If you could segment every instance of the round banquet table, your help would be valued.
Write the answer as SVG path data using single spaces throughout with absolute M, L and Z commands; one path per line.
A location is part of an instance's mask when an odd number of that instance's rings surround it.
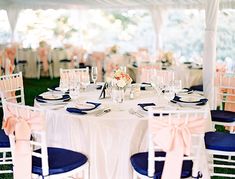
M 126 98 L 124 102 L 118 106 L 110 98 L 98 100 L 100 90 L 92 89 L 80 93 L 79 102 L 89 101 L 102 103 L 99 108 L 111 107 L 111 112 L 110 112 L 98 117 L 95 115 L 97 111 L 90 112 L 89 114 L 81 115 L 67 112 L 65 107 L 42 104 L 35 101 L 35 105 L 43 109 L 46 109 L 48 146 L 55 147 L 61 147 L 84 153 L 88 157 L 90 165 L 90 178 L 95 179 L 132 179 L 132 170 L 130 162 L 130 156 L 135 153 L 143 151 L 147 151 L 147 122 L 148 116 L 146 112 L 139 108 L 137 104 L 150 102 L 160 106 L 164 103 L 164 99 L 158 100 L 154 92 L 150 90 L 142 91 L 140 95 L 134 99 L 129 99 L 129 95 L 125 96 Z M 203 178 L 210 179 L 209 175 L 205 151 L 203 148 L 200 161 L 201 169 L 203 173 Z M 128 112 L 130 108 L 132 108 L 139 111 L 144 117 L 140 118 Z M 211 130 L 211 120 L 209 116 L 207 126 L 207 130 Z M 208 103 L 204 107 L 209 109 Z
M 173 71 L 175 75 L 175 79 L 177 80 L 181 80 L 183 89 L 184 88 L 190 88 L 191 86 L 195 86 L 203 84 L 203 76 L 202 69 L 194 68 L 188 68 L 187 65 L 181 64 L 180 65 L 172 67 L 169 68 L 169 70 Z M 140 68 L 136 67 L 133 67 L 131 64 L 127 65 L 127 71 L 128 73 L 134 81 L 139 82 L 144 82 L 140 80 L 141 71 Z

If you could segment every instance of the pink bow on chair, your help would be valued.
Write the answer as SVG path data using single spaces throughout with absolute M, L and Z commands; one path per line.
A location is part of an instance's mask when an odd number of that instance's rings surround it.
M 38 52 L 38 56 L 40 57 L 40 61 L 42 62 L 43 67 L 43 71 L 46 72 L 47 72 L 49 68 L 48 59 L 49 49 L 46 47 L 39 47 Z
M 176 119 L 173 121 L 168 120 L 167 117 L 163 117 L 159 120 L 150 120 L 149 127 L 151 134 L 153 134 L 153 142 L 166 152 L 166 157 L 162 177 L 162 179 L 180 179 L 184 154 L 189 155 L 190 154 L 191 140 L 191 134 L 196 134 L 194 133 L 200 134 L 205 132 L 205 121 L 202 117 L 201 119 L 190 120 L 186 123 L 184 119 Z
M 16 116 L 6 105 L 6 110 L 4 110 L 5 119 L 7 119 L 3 123 L 3 127 L 7 135 L 13 135 L 15 131 L 15 141 L 13 152 L 12 156 L 13 154 L 14 175 L 14 179 L 31 179 L 32 165 L 31 147 L 30 144 L 31 130 L 44 130 L 45 126 L 42 119 L 42 115 L 35 114 L 29 118 L 25 117 L 26 113 L 28 113 L 21 110 L 20 112 L 23 117 L 20 117 Z
M 6 59 L 9 59 L 10 60 L 9 67 L 9 73 L 12 74 L 14 70 L 14 62 L 16 55 L 16 53 L 17 49 L 15 48 L 17 48 L 16 45 L 11 46 L 13 47 L 6 48 L 5 53 Z

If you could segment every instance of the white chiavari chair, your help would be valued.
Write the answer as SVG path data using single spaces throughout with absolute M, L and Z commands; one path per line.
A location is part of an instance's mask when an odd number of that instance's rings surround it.
M 235 74 L 234 74 L 217 73 L 215 82 L 216 84 L 215 89 L 214 106 L 214 110 L 211 110 L 211 115 L 213 123 L 219 125 L 227 126 L 227 128 L 230 132 L 234 132 L 235 120 Z
M 205 109 L 189 110 L 173 110 L 161 109 L 153 107 L 154 108 L 149 108 L 148 133 L 148 152 L 137 153 L 131 156 L 131 163 L 134 171 L 133 174 L 133 179 L 141 178 L 145 179 L 150 178 L 160 178 L 163 176 L 168 179 L 169 178 L 180 178 L 180 176 L 183 178 L 201 178 L 200 167 L 199 168 L 201 151 L 205 150 L 203 141 L 208 113 Z M 171 176 L 177 172 L 178 176 Z
M 208 156 L 208 160 L 210 172 L 211 177 L 216 177 L 225 178 L 223 177 L 230 178 L 235 178 L 234 169 L 235 171 L 235 160 L 232 158 L 235 157 L 235 134 L 233 133 L 218 132 L 214 132 L 210 131 L 212 132 L 207 132 L 205 135 L 205 145 L 207 150 Z
M 50 111 L 44 111 L 37 108 L 18 104 L 10 102 L 3 101 L 4 118 L 5 122 L 4 129 L 9 136 L 10 140 L 11 149 L 13 156 L 14 173 L 14 177 L 19 178 L 23 178 L 29 175 L 33 178 L 48 178 L 52 179 L 57 178 L 69 178 L 82 172 L 84 179 L 89 179 L 89 167 L 88 158 L 84 154 L 70 150 L 61 148 L 51 147 L 47 147 L 46 140 L 46 114 Z
M 7 101 L 13 101 L 21 104 L 25 104 L 24 93 L 24 88 L 23 81 L 22 72 L 19 72 L 19 73 L 8 75 L 0 76 L 0 90 L 2 93 L 2 94 Z
M 8 101 L 17 102 L 21 104 L 25 104 L 24 93 L 24 88 L 23 83 L 22 72 L 20 72 L 20 73 L 2 76 L 0 76 L 0 84 L 1 98 L 3 98 Z M 2 153 L 2 157 L 0 159 L 0 165 L 11 165 L 12 163 L 12 158 L 10 155 L 10 145 L 9 140 L 4 131 L 4 130 L 1 129 L 0 132 L 0 152 Z M 10 169 L 6 170 L 0 171 L 0 173 L 12 173 L 12 170 L 8 170 Z
M 60 69 L 60 88 L 63 89 L 69 89 L 71 85 L 75 85 L 73 84 L 75 83 L 81 87 L 86 87 L 90 82 L 90 78 L 89 69 L 87 66 L 86 68 L 72 69 Z
M 36 51 L 35 57 L 37 68 L 37 78 L 40 79 L 41 75 L 41 70 L 44 70 L 42 71 L 47 72 L 48 70 L 50 78 L 53 79 L 53 61 L 51 57 L 51 49 L 47 48 L 49 47 L 45 47 L 43 48 L 38 48 Z M 44 68 L 48 68 L 49 69 L 44 69 Z M 44 59 L 45 58 L 47 59 Z
M 16 52 L 15 67 L 17 72 L 20 72 L 21 71 L 24 77 L 25 73 L 27 64 L 28 64 L 27 59 L 22 58 L 21 54 L 26 50 L 18 48 L 17 47 Z

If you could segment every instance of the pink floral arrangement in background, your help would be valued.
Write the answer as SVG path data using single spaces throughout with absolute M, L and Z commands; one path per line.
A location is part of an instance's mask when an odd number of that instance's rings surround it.
M 118 88 L 124 88 L 128 86 L 130 83 L 131 85 L 132 80 L 130 76 L 128 76 L 130 75 L 126 73 L 119 69 L 114 72 L 114 76 L 112 81 L 113 85 L 117 87 Z
M 160 51 L 159 56 L 159 58 L 162 62 L 172 64 L 174 59 L 174 55 L 173 52 L 169 51 L 163 52 L 165 51 Z

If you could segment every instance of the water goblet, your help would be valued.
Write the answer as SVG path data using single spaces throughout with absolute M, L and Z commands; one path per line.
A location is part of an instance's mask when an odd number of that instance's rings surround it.
M 91 70 L 91 74 L 92 80 L 94 83 L 95 85 L 96 83 L 96 82 L 98 75 L 98 71 L 96 66 L 93 66 Z
M 70 82 L 69 90 L 69 94 L 73 101 L 74 99 L 75 101 L 78 100 L 79 95 L 80 91 L 80 84 L 78 80 L 74 80 Z
M 172 87 L 173 85 L 173 90 L 174 90 L 176 94 L 182 89 L 182 84 L 181 80 L 174 80 L 173 83 Z

